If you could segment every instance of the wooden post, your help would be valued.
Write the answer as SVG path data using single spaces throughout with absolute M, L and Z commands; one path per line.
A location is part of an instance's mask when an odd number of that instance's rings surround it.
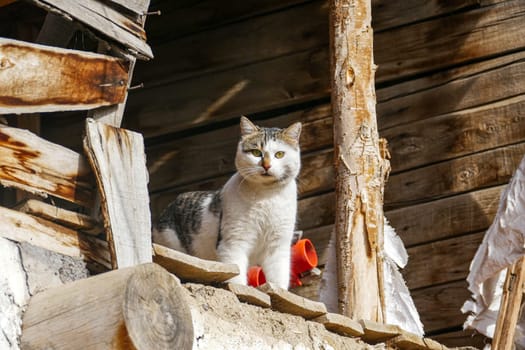
M 32 297 L 23 319 L 23 326 L 21 348 L 26 349 L 164 349 L 191 349 L 193 342 L 193 326 L 191 314 L 183 288 L 177 280 L 166 271 L 155 264 L 145 264 L 129 268 L 117 270 L 74 282 L 60 287 L 47 290 Z
M 381 251 L 383 244 L 383 216 L 382 207 L 384 180 L 387 170 L 386 164 L 380 153 L 375 108 L 375 95 L 374 78 L 376 67 L 373 62 L 373 34 L 371 26 L 371 0 L 331 0 L 330 16 L 331 71 L 332 81 L 332 106 L 334 122 L 334 154 L 336 174 L 336 213 L 335 224 L 337 255 L 338 300 L 340 312 L 355 319 L 363 319 L 384 322 L 384 310 Z
M 493 340 L 491 345 L 492 349 L 505 350 L 510 350 L 514 348 L 514 337 L 521 307 L 523 297 L 525 278 L 525 258 L 521 258 L 507 269 L 507 273 L 502 296 L 500 308 Z

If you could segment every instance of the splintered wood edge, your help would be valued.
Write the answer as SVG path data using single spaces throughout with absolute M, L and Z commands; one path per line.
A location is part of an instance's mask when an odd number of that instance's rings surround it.
M 265 308 L 271 308 L 271 300 L 270 296 L 255 288 L 250 286 L 242 285 L 234 283 L 227 283 L 222 286 L 231 292 L 233 292 L 241 302 L 246 302 L 246 303 L 258 306 Z
M 191 256 L 154 243 L 153 246 L 153 261 L 160 265 L 184 281 L 200 283 L 216 283 L 223 282 L 239 274 L 239 269 L 237 265 L 233 264 L 228 264 L 206 260 Z
M 103 225 L 93 218 L 87 215 L 57 207 L 47 203 L 34 199 L 27 199 L 13 208 L 15 210 L 45 219 L 76 230 L 79 230 L 85 233 L 97 235 L 104 231 Z
M 267 283 L 257 288 L 269 295 L 271 299 L 272 309 L 281 312 L 300 316 L 306 319 L 311 319 L 326 314 L 327 312 L 325 305 L 320 302 L 316 302 L 292 293 L 286 290 L 276 286 L 271 283 Z
M 359 337 L 364 334 L 363 328 L 359 322 L 348 317 L 339 314 L 333 313 L 327 313 L 327 314 L 320 316 L 316 318 L 312 319 L 312 321 L 320 323 L 324 325 L 327 330 L 346 336 Z
M 363 328 L 364 334 L 362 338 L 365 342 L 374 343 L 383 342 L 387 340 L 395 337 L 403 333 L 403 332 L 398 326 L 394 325 L 384 324 L 368 320 L 361 320 L 359 321 Z

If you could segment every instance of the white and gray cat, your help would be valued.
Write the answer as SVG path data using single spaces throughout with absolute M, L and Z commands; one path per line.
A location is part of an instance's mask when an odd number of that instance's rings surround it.
M 158 243 L 202 258 L 237 264 L 241 273 L 230 281 L 243 284 L 247 283 L 246 276 L 248 267 L 255 264 L 262 265 L 267 281 L 272 282 L 283 288 L 289 288 L 290 248 L 296 222 L 297 200 L 297 188 L 296 181 L 300 168 L 300 156 L 299 139 L 301 131 L 301 123 L 297 122 L 285 129 L 260 127 L 255 125 L 245 117 L 240 118 L 241 139 L 238 144 L 235 160 L 237 171 L 219 191 L 190 192 L 181 194 L 165 209 L 153 231 L 153 240 Z

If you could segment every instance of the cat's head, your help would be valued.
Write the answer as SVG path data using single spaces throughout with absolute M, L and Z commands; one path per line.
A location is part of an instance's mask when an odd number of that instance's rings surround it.
M 243 116 L 240 121 L 241 137 L 238 145 L 235 163 L 238 171 L 243 178 L 251 183 L 270 184 L 286 183 L 296 178 L 299 173 L 300 167 L 300 156 L 299 139 L 301 131 L 301 123 L 297 122 L 285 129 L 260 127 L 255 125 L 247 118 Z

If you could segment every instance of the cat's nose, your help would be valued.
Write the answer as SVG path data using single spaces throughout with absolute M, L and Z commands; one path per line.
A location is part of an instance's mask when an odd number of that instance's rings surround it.
M 263 159 L 262 166 L 265 170 L 266 171 L 268 171 L 271 167 L 271 165 L 269 161 L 266 161 L 266 159 Z

